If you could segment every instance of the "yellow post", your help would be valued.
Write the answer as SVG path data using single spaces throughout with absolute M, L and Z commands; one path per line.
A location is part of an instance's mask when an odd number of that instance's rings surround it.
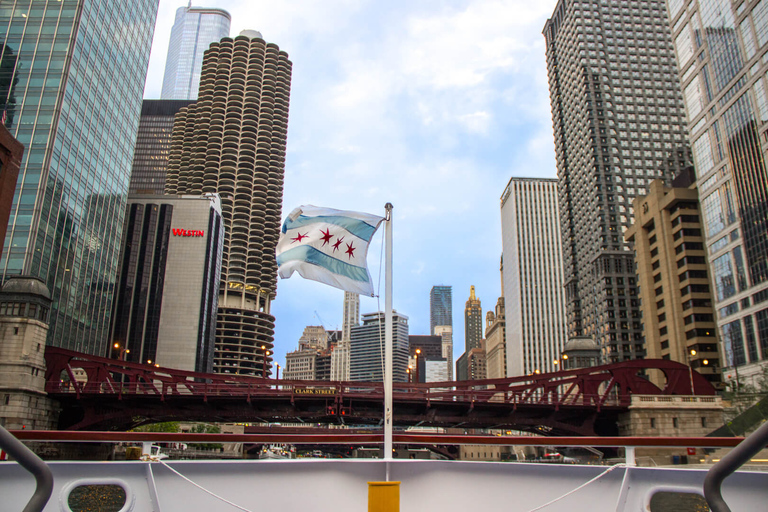
M 401 482 L 368 482 L 369 487 L 368 500 L 368 512 L 399 512 L 400 496 L 399 487 Z

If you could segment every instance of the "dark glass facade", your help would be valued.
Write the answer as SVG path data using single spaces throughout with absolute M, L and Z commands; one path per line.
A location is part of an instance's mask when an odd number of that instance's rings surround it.
M 132 157 L 158 3 L 154 0 L 119 1 L 115 0 L 14 0 L 0 3 L 0 89 L 6 127 L 25 146 L 0 268 L 2 276 L 26 274 L 42 278 L 50 289 L 53 299 L 48 344 L 103 355 L 108 341 L 109 320 Z
M 435 334 L 435 326 L 452 326 L 452 286 L 433 286 L 430 293 L 430 334 Z
M 182 108 L 191 105 L 192 100 L 143 100 L 142 107 L 134 153 L 129 189 L 129 194 L 155 194 L 162 195 L 165 183 L 175 114 Z
M 768 173 L 765 162 L 768 132 L 768 1 L 732 2 L 721 0 L 670 0 L 670 20 L 684 94 L 706 237 L 706 246 L 712 266 L 715 301 L 725 364 L 740 367 L 741 384 L 760 373 L 768 358 L 763 321 L 766 315 L 764 300 L 768 297 Z M 726 367 L 724 381 L 734 383 L 737 373 Z

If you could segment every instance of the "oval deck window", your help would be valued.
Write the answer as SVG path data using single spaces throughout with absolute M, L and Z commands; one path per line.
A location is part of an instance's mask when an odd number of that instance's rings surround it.
M 67 502 L 69 509 L 73 512 L 97 511 L 102 512 L 118 512 L 123 509 L 126 503 L 126 493 L 122 486 L 112 484 L 106 485 L 100 485 L 93 484 L 79 486 L 70 491 Z
M 650 503 L 650 512 L 708 512 L 710 510 L 704 497 L 699 494 L 695 493 L 661 491 L 653 494 Z

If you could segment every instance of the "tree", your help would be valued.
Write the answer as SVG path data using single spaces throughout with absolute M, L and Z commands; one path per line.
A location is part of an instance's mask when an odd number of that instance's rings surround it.
M 130 430 L 132 432 L 152 432 L 175 433 L 180 432 L 179 422 L 161 422 L 163 423 L 158 423 L 143 425 Z
M 220 433 L 221 431 L 219 427 L 215 425 L 209 424 L 200 423 L 195 425 L 194 425 L 190 431 L 190 433 Z M 221 450 L 224 446 L 220 443 L 193 443 L 188 446 L 198 449 L 209 450 Z

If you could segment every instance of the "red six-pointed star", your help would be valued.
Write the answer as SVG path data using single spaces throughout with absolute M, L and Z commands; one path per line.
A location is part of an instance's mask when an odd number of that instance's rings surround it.
M 333 245 L 333 252 L 335 253 L 339 248 L 342 242 L 344 237 L 341 237 L 337 239 L 337 240 Z
M 357 249 L 353 247 L 352 244 L 348 243 L 347 245 L 346 243 L 347 248 L 345 252 L 345 253 L 349 255 L 349 259 L 352 259 L 350 258 L 354 257 L 354 250 Z
M 325 231 L 321 230 L 321 232 L 323 235 L 321 239 L 323 243 L 323 247 L 330 242 L 333 237 L 334 236 L 330 234 L 330 231 L 328 227 Z
M 304 234 L 303 236 L 300 232 L 298 232 L 297 237 L 291 239 L 292 241 L 291 243 L 297 242 L 301 243 L 303 239 L 308 237 L 308 234 Z

